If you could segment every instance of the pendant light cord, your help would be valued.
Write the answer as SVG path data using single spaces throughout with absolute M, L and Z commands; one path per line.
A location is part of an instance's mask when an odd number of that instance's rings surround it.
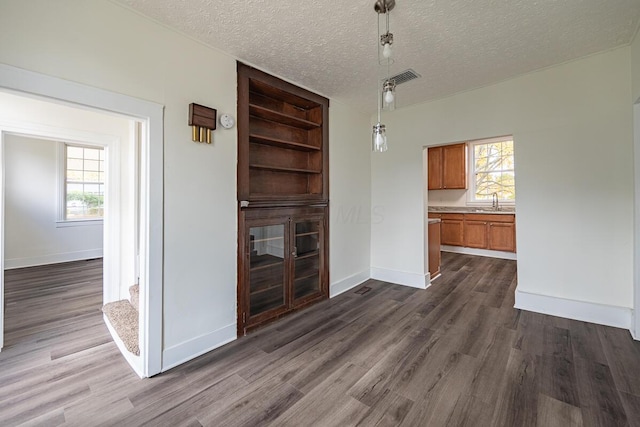
M 377 124 L 380 124 L 381 120 L 381 101 L 380 78 L 380 68 L 378 65 L 377 70 L 377 74 L 376 78 L 377 80 L 376 84 L 377 88 L 377 96 L 378 102 L 377 107 L 378 105 L 377 112 Z M 379 66 L 380 56 L 380 35 L 381 37 L 380 30 L 380 24 L 379 13 L 377 17 L 378 24 L 378 28 L 377 51 L 377 60 Z

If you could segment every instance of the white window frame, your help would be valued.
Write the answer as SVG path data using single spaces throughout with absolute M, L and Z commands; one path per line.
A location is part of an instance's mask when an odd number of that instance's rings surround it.
M 467 143 L 468 155 L 468 180 L 467 205 L 472 206 L 492 206 L 492 200 L 479 200 L 475 199 L 476 190 L 475 163 L 475 153 L 474 146 L 477 145 L 508 141 L 514 141 L 514 152 L 515 150 L 515 142 L 512 135 L 470 141 Z M 499 199 L 499 204 L 502 206 L 515 206 L 517 196 L 516 194 L 516 199 L 512 200 L 503 199 Z
M 71 219 L 66 219 L 66 146 L 69 145 L 76 147 L 80 147 L 98 149 L 106 149 L 103 145 L 87 143 L 83 143 L 60 141 L 58 144 L 58 151 L 57 160 L 58 166 L 58 184 L 57 188 L 58 212 L 56 223 L 57 228 L 85 226 L 92 226 L 103 225 L 103 218 Z M 106 177 L 105 180 L 103 184 L 106 184 Z M 106 162 L 105 167 L 106 170 Z

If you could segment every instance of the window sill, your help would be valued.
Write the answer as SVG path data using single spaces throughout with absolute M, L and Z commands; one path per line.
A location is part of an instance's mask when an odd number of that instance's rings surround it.
M 76 227 L 89 226 L 103 226 L 103 219 L 87 219 L 85 220 L 60 220 L 56 221 L 56 228 Z

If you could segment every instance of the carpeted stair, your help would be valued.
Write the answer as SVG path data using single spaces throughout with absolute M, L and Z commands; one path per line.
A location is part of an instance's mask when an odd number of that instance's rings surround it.
M 127 300 L 121 300 L 105 304 L 102 310 L 129 352 L 139 356 L 140 355 L 139 342 L 139 315 L 138 311 L 139 297 L 139 289 L 138 285 L 130 286 L 131 301 Z
M 129 288 L 130 294 L 130 299 L 131 305 L 136 309 L 134 310 L 139 311 L 139 285 L 137 284 L 135 285 L 134 285 Z

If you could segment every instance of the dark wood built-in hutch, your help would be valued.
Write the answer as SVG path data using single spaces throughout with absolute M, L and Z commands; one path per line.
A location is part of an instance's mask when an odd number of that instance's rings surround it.
M 248 331 L 288 313 L 328 297 L 328 113 L 329 101 L 325 98 L 238 62 L 238 192 L 239 214 L 238 259 L 238 335 L 244 335 Z

